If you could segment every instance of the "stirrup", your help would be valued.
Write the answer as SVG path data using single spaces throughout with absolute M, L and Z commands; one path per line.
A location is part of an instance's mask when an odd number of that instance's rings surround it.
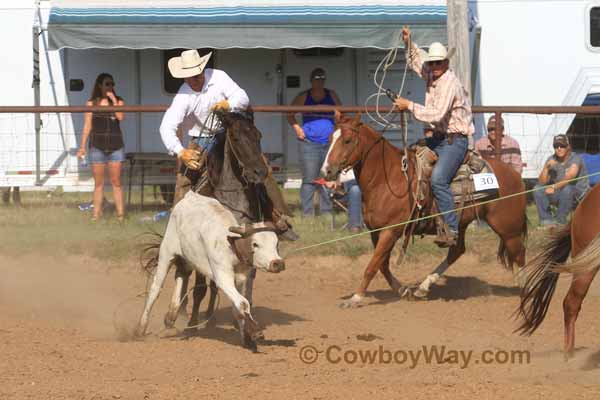
M 454 246 L 457 244 L 458 234 L 450 231 L 446 231 L 442 232 L 438 232 L 438 234 L 434 240 L 434 241 L 438 246 L 442 248 L 446 248 Z

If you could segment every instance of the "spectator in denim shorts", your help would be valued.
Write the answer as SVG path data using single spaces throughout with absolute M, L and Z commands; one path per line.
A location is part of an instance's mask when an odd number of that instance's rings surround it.
M 94 112 L 85 114 L 81 145 L 77 155 L 81 159 L 87 152 L 95 184 L 93 202 L 93 216 L 91 220 L 95 221 L 102 216 L 103 189 L 105 178 L 105 171 L 107 164 L 111 183 L 113 188 L 113 194 L 118 221 L 123 223 L 124 217 L 124 202 L 121 181 L 122 162 L 125 161 L 124 144 L 120 124 L 124 117 L 124 112 Z M 86 104 L 88 106 L 124 106 L 124 100 L 116 95 L 114 90 L 115 82 L 111 74 L 101 73 L 96 79 L 92 93 Z M 89 152 L 85 149 L 89 138 Z

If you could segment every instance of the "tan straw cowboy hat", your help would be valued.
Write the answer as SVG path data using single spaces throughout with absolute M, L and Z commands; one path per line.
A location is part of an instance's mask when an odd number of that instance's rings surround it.
M 453 56 L 455 52 L 455 48 L 451 48 L 449 52 L 444 45 L 438 42 L 433 42 L 429 47 L 427 57 L 425 61 L 427 62 L 436 61 L 440 61 L 444 60 L 449 59 Z
M 168 62 L 168 67 L 172 76 L 176 78 L 186 78 L 198 75 L 202 73 L 212 54 L 212 51 L 201 58 L 197 50 L 186 50 L 182 52 L 180 57 L 171 58 Z

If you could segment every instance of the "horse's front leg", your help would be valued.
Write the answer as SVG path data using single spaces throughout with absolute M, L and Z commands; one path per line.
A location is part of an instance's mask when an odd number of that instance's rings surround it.
M 436 283 L 443 274 L 465 251 L 465 240 L 466 226 L 459 228 L 459 236 L 456 245 L 450 247 L 446 258 L 424 279 L 416 290 L 410 294 L 415 297 L 422 299 L 426 298 L 428 295 L 432 284 Z
M 195 330 L 197 327 L 199 319 L 199 313 L 200 305 L 202 301 L 206 294 L 207 288 L 206 283 L 206 279 L 204 275 L 197 271 L 196 270 L 195 279 L 195 284 L 193 290 L 193 299 L 191 316 L 186 329 L 191 330 Z
M 340 304 L 340 308 L 349 308 L 358 306 L 364 297 L 366 293 L 367 288 L 378 270 L 382 270 L 388 282 L 393 289 L 397 286 L 396 291 L 400 287 L 399 283 L 393 276 L 389 270 L 389 259 L 394 245 L 397 239 L 396 233 L 392 230 L 384 230 L 379 233 L 378 237 L 372 238 L 375 245 L 375 251 L 364 273 L 362 281 L 358 289 L 350 299 Z
M 256 268 L 251 268 L 247 276 L 247 278 L 244 284 L 243 289 L 242 295 L 247 299 L 251 306 L 253 305 L 253 284 L 256 277 Z

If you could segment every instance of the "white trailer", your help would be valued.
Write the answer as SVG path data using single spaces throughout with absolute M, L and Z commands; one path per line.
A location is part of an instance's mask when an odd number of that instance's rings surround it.
M 600 92 L 600 0 L 468 0 L 472 19 L 473 42 L 480 28 L 479 56 L 474 66 L 477 76 L 476 84 L 474 88 L 475 104 L 518 106 L 534 105 L 539 106 L 581 106 L 589 96 Z M 527 179 L 536 179 L 545 160 L 552 152 L 552 136 L 561 133 L 568 133 L 572 136 L 576 151 L 583 152 L 585 147 L 577 137 L 585 133 L 575 127 L 574 115 L 544 115 L 504 114 L 507 133 L 519 140 L 526 165 L 522 176 Z M 479 119 L 477 129 L 480 134 L 484 131 L 483 119 Z M 598 117 L 594 117 L 597 127 Z

